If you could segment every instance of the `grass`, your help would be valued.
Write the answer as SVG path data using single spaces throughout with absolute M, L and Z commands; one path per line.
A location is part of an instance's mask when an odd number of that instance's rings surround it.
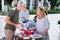
M 60 24 L 60 20 L 59 19 L 58 24 Z

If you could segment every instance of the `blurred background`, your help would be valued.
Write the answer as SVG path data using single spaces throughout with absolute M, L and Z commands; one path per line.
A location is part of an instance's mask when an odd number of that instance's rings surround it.
M 15 7 L 17 4 L 19 0 L 0 0 L 0 12 L 2 12 L 3 16 L 5 11 L 8 12 L 12 7 Z M 50 10 L 48 11 L 49 12 L 49 14 L 52 14 L 52 13 L 60 13 L 60 0 L 47 0 L 50 3 Z M 27 9 L 29 9 L 29 10 L 33 10 L 33 14 L 36 14 L 36 12 L 35 12 L 36 10 L 35 10 L 38 4 L 41 2 L 41 0 L 24 0 L 26 2 L 26 5 L 27 5 Z M 43 2 L 43 5 L 47 5 L 47 2 L 46 1 Z M 30 11 L 30 14 L 32 14 L 31 12 L 32 12 L 32 11 Z M 0 14 L 1 14 L 1 13 Z
M 30 19 L 33 19 L 36 14 L 36 9 L 39 4 L 40 6 L 40 2 L 42 2 L 42 4 L 45 8 L 46 7 L 48 8 L 46 9 L 48 12 L 48 18 L 50 22 L 50 27 L 49 32 L 50 40 L 60 40 L 60 0 L 43 0 L 45 1 L 41 0 L 23 0 L 26 2 L 27 8 L 29 11 L 30 15 Z M 0 0 L 0 38 L 1 40 L 4 36 L 5 38 L 4 32 L 4 28 L 5 24 L 4 19 L 8 13 L 9 11 L 10 10 L 15 7 L 16 7 L 19 0 Z

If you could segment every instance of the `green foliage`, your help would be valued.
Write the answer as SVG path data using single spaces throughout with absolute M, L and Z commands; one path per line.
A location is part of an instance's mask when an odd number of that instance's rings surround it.
M 4 10 L 1 11 L 2 15 L 4 15 Z
M 12 7 L 8 6 L 8 11 L 12 9 Z
M 60 9 L 56 9 L 48 11 L 49 14 L 55 14 L 60 13 Z
M 36 14 L 36 9 L 32 9 L 34 10 L 29 10 L 29 13 L 33 15 L 34 14 Z
M 60 13 L 60 9 L 56 9 L 48 11 L 48 14 L 56 14 Z M 29 10 L 29 13 L 32 15 L 36 14 L 36 12 L 37 14 L 36 9 L 32 9 L 34 10 Z M 3 16 L 4 13 L 4 10 L 1 11 Z M 7 9 L 10 10 L 11 10 L 11 8 Z
M 60 0 L 56 1 L 59 2 L 60 2 Z
M 60 13 L 60 9 L 56 9 L 48 11 L 48 14 L 56 14 Z M 34 14 L 36 14 L 36 9 L 32 9 L 34 10 L 29 10 L 29 13 L 33 15 Z
M 60 24 L 60 20 L 59 19 L 58 24 Z

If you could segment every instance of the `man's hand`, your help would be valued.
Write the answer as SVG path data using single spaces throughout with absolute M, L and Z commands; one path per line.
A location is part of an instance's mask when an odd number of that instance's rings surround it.
M 16 24 L 15 27 L 19 29 L 20 29 L 20 28 L 19 24 Z

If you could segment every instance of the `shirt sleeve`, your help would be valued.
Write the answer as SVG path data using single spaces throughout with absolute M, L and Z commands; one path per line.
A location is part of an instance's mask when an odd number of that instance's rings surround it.
M 29 11 L 27 9 L 27 15 L 28 17 L 26 18 L 29 18 Z
M 47 17 L 45 19 L 45 24 L 47 29 L 51 28 L 50 27 L 50 23 Z
M 13 17 L 15 13 L 14 14 L 14 10 L 10 10 L 7 16 L 9 16 L 11 19 Z

